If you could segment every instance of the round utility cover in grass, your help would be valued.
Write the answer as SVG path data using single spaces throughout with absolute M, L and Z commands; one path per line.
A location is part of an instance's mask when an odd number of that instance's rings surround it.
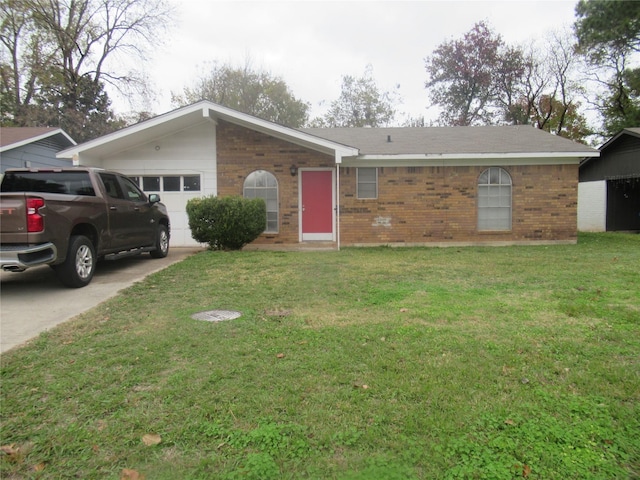
M 205 311 L 194 314 L 190 317 L 196 320 L 215 322 L 235 319 L 240 317 L 241 313 L 236 311 L 224 310 L 212 310 L 210 311 Z

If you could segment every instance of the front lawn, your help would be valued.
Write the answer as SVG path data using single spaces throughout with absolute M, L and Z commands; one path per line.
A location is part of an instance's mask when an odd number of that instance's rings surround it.
M 1 377 L 0 478 L 165 479 L 415 479 L 454 478 L 603 479 L 640 477 L 640 234 L 582 234 L 578 245 L 492 248 L 406 248 L 344 249 L 338 252 L 202 252 L 147 278 L 91 311 L 37 338 L 29 345 L 3 355 Z M 241 318 L 219 322 L 192 320 L 191 314 L 216 309 L 240 311 Z

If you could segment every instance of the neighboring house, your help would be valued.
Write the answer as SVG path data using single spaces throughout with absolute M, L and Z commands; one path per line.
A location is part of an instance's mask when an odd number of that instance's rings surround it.
M 357 245 L 444 245 L 540 243 L 575 243 L 577 239 L 577 202 L 579 160 L 600 154 L 593 149 L 530 127 L 376 128 L 343 129 L 291 129 L 205 101 L 201 101 L 60 152 L 59 158 L 72 158 L 75 165 L 95 166 L 117 170 L 135 178 L 146 192 L 159 192 L 171 215 L 173 246 L 193 244 L 184 207 L 190 198 L 211 195 L 240 195 L 265 198 L 267 206 L 267 229 L 252 245 L 267 248 L 320 243 L 324 246 Z
M 69 159 L 55 157 L 57 153 L 76 144 L 74 140 L 60 128 L 38 127 L 1 127 L 0 132 L 0 170 L 2 174 L 9 168 L 25 168 L 68 167 L 72 164 Z
M 640 231 L 640 128 L 626 128 L 600 147 L 600 157 L 586 158 L 580 165 L 579 188 L 578 228 L 582 231 Z

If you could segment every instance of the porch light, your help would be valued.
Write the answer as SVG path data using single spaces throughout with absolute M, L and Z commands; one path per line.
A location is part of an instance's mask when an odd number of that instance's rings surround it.
M 297 170 L 298 170 L 296 165 L 291 165 L 290 168 L 290 172 L 291 176 L 295 176 L 297 174 Z

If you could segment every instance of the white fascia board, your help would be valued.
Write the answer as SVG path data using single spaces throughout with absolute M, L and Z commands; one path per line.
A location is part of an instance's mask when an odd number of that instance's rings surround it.
M 110 133 L 76 146 L 63 150 L 57 154 L 57 158 L 72 158 L 76 155 L 82 155 L 82 153 L 105 145 L 112 142 L 153 129 L 153 128 L 188 115 L 200 112 L 205 116 L 204 112 L 203 101 L 189 106 L 180 108 L 124 128 L 120 130 Z M 150 139 L 146 138 L 139 142 L 126 146 L 129 148 L 144 143 Z M 175 132 L 180 131 L 182 128 L 176 128 Z M 200 122 L 205 121 L 201 118 Z
M 59 134 L 64 136 L 73 146 L 78 145 L 63 129 L 57 129 L 52 131 L 11 144 L 0 147 L 0 152 L 2 152 L 10 150 L 42 140 Z
M 76 158 L 86 152 L 133 135 L 139 135 L 146 131 L 186 116 L 200 113 L 196 117 L 192 117 L 194 122 L 203 121 L 210 121 L 215 124 L 220 119 L 238 125 L 318 151 L 336 155 L 336 159 L 345 156 L 354 156 L 358 154 L 357 149 L 314 136 L 300 131 L 271 122 L 206 101 L 202 101 L 153 118 L 101 137 L 78 146 L 64 150 L 58 153 L 57 158 Z M 149 142 L 149 138 L 143 138 L 139 143 Z M 127 144 L 127 148 L 131 148 L 132 144 Z
M 600 152 L 562 152 L 558 153 L 544 153 L 536 154 L 526 153 L 504 154 L 445 154 L 441 155 L 427 154 L 393 155 L 364 155 L 356 157 L 344 158 L 343 167 L 354 167 L 358 166 L 367 167 L 402 166 L 412 167 L 427 166 L 469 166 L 495 164 L 506 165 L 526 165 L 535 164 L 542 165 L 571 164 L 579 164 L 584 157 L 598 157 Z

